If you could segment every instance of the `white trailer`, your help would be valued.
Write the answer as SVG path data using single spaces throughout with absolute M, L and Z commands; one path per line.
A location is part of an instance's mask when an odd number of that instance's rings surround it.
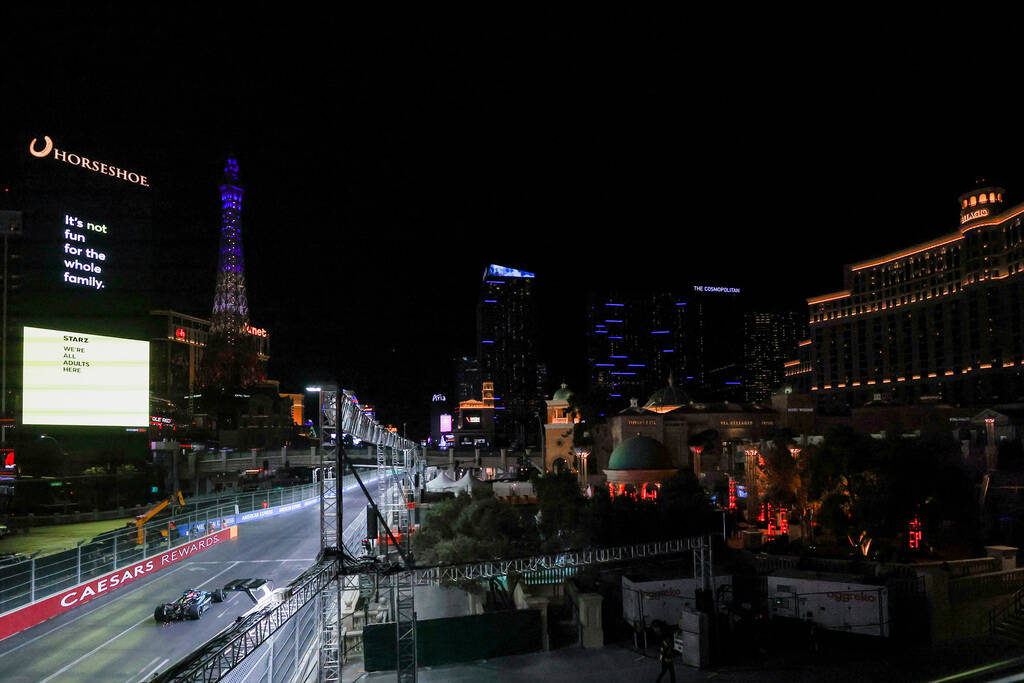
M 889 636 L 889 613 L 887 587 L 857 583 L 846 579 L 855 579 L 860 577 L 830 577 L 826 579 L 813 572 L 781 571 L 767 577 L 767 595 L 770 614 L 808 621 L 823 629 L 885 637 Z
M 623 616 L 627 622 L 633 625 L 643 622 L 644 627 L 650 627 L 654 621 L 659 621 L 674 627 L 678 622 L 683 611 L 696 611 L 695 592 L 697 583 L 695 578 L 677 578 L 657 580 L 632 580 L 626 576 L 622 576 L 622 589 Z M 716 588 L 723 585 L 732 585 L 732 575 L 716 575 L 713 580 Z

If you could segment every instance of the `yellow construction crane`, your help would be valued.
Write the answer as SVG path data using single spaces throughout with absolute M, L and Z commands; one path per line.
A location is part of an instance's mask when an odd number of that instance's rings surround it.
M 145 514 L 137 516 L 136 520 L 137 534 L 137 544 L 142 545 L 145 541 L 144 524 L 166 507 L 174 502 L 175 498 L 182 508 L 186 504 L 180 490 L 175 494 L 160 502 L 147 512 Z

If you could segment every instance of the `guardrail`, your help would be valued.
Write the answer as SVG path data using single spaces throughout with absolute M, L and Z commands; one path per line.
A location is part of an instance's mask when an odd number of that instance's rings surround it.
M 209 506 L 191 510 L 187 506 L 184 510 L 144 525 L 144 543 L 137 544 L 138 529 L 134 526 L 103 533 L 73 549 L 0 565 L 0 615 L 81 583 L 187 543 L 198 535 L 222 528 L 226 519 L 230 525 L 235 523 L 235 517 L 315 498 L 318 494 L 319 484 L 296 487 L 240 493 L 228 498 L 217 497 Z
M 952 604 L 960 603 L 965 601 L 1004 594 L 1014 591 L 1024 585 L 1024 568 L 978 575 L 973 575 L 950 580 L 949 585 L 949 599 Z

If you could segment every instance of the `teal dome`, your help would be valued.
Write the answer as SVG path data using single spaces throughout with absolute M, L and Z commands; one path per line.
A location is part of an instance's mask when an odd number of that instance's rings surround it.
M 607 468 L 609 470 L 661 470 L 676 469 L 672 462 L 672 458 L 666 447 L 654 438 L 638 435 L 624 441 L 612 451 Z
M 565 383 L 562 383 L 560 388 L 554 392 L 552 399 L 556 401 L 567 401 L 575 394 L 569 389 Z

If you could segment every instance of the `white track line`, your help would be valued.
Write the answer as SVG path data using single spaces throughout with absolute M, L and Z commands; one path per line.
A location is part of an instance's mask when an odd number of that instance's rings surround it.
M 140 669 L 137 675 L 141 676 L 146 669 L 156 663 L 159 658 L 160 657 L 156 656 L 149 662 Z
M 138 676 L 142 676 L 144 671 L 149 667 L 155 663 L 156 663 L 159 658 L 158 656 L 153 658 L 150 662 L 143 666 L 138 673 L 126 680 L 125 683 L 130 683 Z
M 280 559 L 244 560 L 238 561 L 241 563 L 272 563 L 295 562 L 316 562 L 315 556 L 310 558 L 296 558 Z M 221 561 L 198 561 L 193 564 L 204 565 L 219 565 L 224 563 Z
M 123 631 L 87 653 L 67 665 L 48 677 L 39 682 L 46 683 L 64 673 L 100 650 L 143 623 L 153 620 L 153 616 L 147 616 Z M 220 572 L 212 576 L 204 582 L 194 587 L 198 588 L 208 583 L 221 574 L 228 571 L 240 562 L 235 562 Z
M 165 658 L 152 670 L 145 676 L 140 679 L 138 683 L 144 683 L 149 680 L 157 671 L 169 661 L 169 658 Z

